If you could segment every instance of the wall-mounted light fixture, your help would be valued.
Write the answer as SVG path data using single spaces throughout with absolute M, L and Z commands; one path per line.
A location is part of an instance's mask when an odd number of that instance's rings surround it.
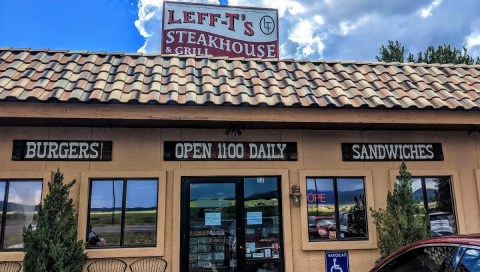
M 480 127 L 478 126 L 476 126 L 472 128 L 467 131 L 468 135 L 470 135 L 476 132 L 480 133 Z
M 231 125 L 225 130 L 225 134 L 228 136 L 241 136 L 243 132 L 246 129 L 236 125 Z
M 291 193 L 290 195 L 293 201 L 294 205 L 300 205 L 301 195 L 300 189 L 299 186 L 294 184 L 294 185 L 291 186 Z

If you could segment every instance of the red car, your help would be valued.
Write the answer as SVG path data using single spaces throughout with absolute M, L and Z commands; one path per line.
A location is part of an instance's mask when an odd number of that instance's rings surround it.
M 415 272 L 419 271 L 426 272 L 444 272 L 467 271 L 476 272 L 480 271 L 480 234 L 475 235 L 453 236 L 439 237 L 427 239 L 410 244 L 396 251 L 376 265 L 370 272 L 389 272 L 393 271 L 397 272 Z
M 330 217 L 318 216 L 319 217 L 312 216 L 310 217 L 309 218 L 309 232 L 310 238 L 324 238 L 322 239 L 329 238 L 330 232 L 336 233 L 335 230 L 335 219 Z

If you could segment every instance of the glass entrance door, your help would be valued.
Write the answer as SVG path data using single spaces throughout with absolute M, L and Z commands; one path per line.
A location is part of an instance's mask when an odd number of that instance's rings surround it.
M 231 272 L 283 272 L 283 248 L 281 218 L 280 180 L 276 177 L 218 178 L 202 178 L 189 177 L 182 180 L 182 213 L 181 224 L 182 228 L 181 259 L 181 270 L 199 272 L 208 271 Z

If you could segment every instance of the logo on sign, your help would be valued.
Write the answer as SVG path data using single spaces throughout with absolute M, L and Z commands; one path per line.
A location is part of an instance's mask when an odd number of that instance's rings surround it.
M 260 28 L 262 32 L 266 35 L 268 35 L 272 34 L 275 29 L 275 23 L 272 17 L 268 16 L 263 16 L 260 22 Z

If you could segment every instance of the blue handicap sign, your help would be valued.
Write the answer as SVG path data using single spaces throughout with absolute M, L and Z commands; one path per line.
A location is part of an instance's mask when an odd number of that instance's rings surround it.
M 326 272 L 349 272 L 349 262 L 348 251 L 326 251 L 325 254 Z

